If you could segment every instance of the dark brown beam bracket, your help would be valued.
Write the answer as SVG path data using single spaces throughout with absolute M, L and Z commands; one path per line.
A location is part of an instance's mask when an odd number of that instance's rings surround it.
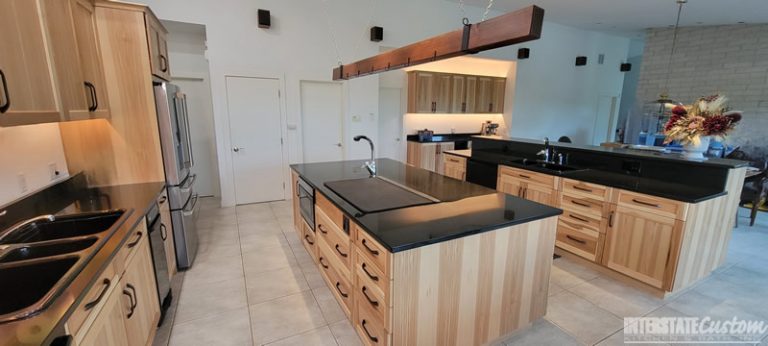
M 463 28 L 427 39 L 365 59 L 352 63 L 336 67 L 333 71 L 333 80 L 345 80 L 415 65 L 493 49 L 519 43 L 539 39 L 541 34 L 544 13 L 543 9 L 534 5 L 475 24 L 467 24 Z

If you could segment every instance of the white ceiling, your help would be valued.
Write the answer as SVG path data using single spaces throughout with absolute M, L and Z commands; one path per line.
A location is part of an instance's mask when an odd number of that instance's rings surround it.
M 495 0 L 492 9 L 505 12 L 513 11 L 534 4 L 545 9 L 545 20 L 551 22 L 585 29 L 612 32 L 626 37 L 641 32 L 645 29 L 673 25 L 676 17 L 677 7 L 675 0 L 538 0 Z M 737 24 L 741 22 L 751 24 L 768 22 L 768 0 L 690 0 L 684 5 L 681 20 L 681 26 Z M 465 0 L 466 5 L 486 7 L 488 0 Z M 448 0 L 457 3 L 460 0 Z M 474 22 L 478 18 L 469 18 Z

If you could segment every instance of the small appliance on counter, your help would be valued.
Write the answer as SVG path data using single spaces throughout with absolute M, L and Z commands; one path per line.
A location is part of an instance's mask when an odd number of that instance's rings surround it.
M 499 127 L 499 123 L 493 123 L 489 120 L 482 124 L 481 130 L 481 134 L 484 135 L 496 135 L 496 133 Z
M 434 131 L 426 129 L 422 130 L 417 131 L 418 137 L 418 141 L 421 142 L 427 142 L 431 141 L 434 133 Z

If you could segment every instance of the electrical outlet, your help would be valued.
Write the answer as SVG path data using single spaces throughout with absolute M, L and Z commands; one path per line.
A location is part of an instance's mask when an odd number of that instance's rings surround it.
M 58 170 L 57 165 L 55 162 L 51 162 L 48 166 L 49 168 L 49 172 L 50 180 L 53 181 L 57 179 L 59 177 L 60 173 Z
M 26 193 L 28 190 L 28 186 L 26 176 L 24 172 L 19 172 L 18 175 L 18 183 L 21 193 Z

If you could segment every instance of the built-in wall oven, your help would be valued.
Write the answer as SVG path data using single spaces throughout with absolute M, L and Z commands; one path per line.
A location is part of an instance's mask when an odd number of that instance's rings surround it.
M 313 232 L 315 228 L 314 223 L 315 218 L 314 207 L 315 203 L 314 192 L 314 188 L 300 177 L 297 182 L 297 196 L 296 196 L 299 200 L 299 205 L 300 213 L 305 222 L 309 225 Z
M 177 265 L 179 269 L 186 269 L 192 265 L 198 246 L 198 238 L 195 225 L 197 218 L 197 204 L 198 196 L 195 192 L 195 183 L 196 175 L 191 172 L 194 166 L 186 95 L 177 86 L 157 79 L 153 84 L 156 104 L 165 171 L 172 222 L 172 232 L 176 251 Z

